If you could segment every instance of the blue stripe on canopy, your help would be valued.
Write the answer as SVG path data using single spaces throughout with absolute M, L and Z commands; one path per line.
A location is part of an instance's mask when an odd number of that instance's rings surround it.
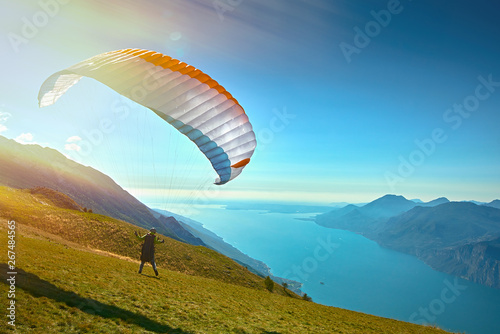
M 194 128 L 159 111 L 152 109 L 156 114 L 169 123 L 195 143 L 203 154 L 208 158 L 220 178 L 220 184 L 223 184 L 229 181 L 231 174 L 231 164 L 228 158 L 228 156 L 221 147 L 220 147 L 213 141 L 199 130 Z

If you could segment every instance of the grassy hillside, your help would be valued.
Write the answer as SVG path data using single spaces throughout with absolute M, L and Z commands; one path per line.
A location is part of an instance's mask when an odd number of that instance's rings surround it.
M 0 186 L 0 219 L 4 222 L 0 226 L 0 244 L 7 245 L 7 220 L 16 220 L 16 263 L 17 267 L 16 296 L 16 333 L 23 333 L 399 333 L 446 333 L 440 330 L 320 305 L 283 295 L 283 287 L 274 293 L 266 291 L 262 278 L 254 275 L 224 256 L 200 246 L 191 246 L 169 239 L 158 247 L 157 255 L 160 273 L 159 278 L 153 277 L 151 268 L 145 268 L 144 275 L 137 274 L 139 245 L 131 236 L 136 227 L 107 217 L 53 206 L 50 197 Z M 6 284 L 7 263 L 6 251 L 1 254 L 0 275 L 2 282 Z M 0 332 L 14 332 L 4 319 L 0 324 Z
M 108 176 L 90 167 L 81 165 L 67 158 L 62 154 L 54 149 L 44 148 L 38 145 L 23 145 L 13 140 L 0 136 L 0 185 L 21 189 L 23 188 L 44 187 L 57 190 L 67 195 L 80 205 L 101 214 L 124 220 L 145 228 L 156 227 L 158 231 L 173 238 L 180 239 L 169 227 L 159 223 L 147 207 L 122 188 Z
M 40 193 L 34 193 L 30 190 L 19 190 L 6 187 L 0 187 L 0 218 L 7 220 L 14 220 L 18 223 L 23 225 L 25 230 L 67 244 L 71 247 L 98 250 L 119 255 L 135 261 L 139 260 L 142 242 L 135 238 L 134 232 L 139 231 L 141 235 L 148 232 L 131 224 L 102 215 L 66 209 L 55 206 L 53 200 Z M 170 238 L 164 238 L 165 243 L 156 245 L 156 262 L 158 266 L 187 274 L 213 278 L 226 282 L 256 288 L 265 289 L 262 278 L 255 275 L 245 268 L 232 260 L 214 251 L 202 246 L 194 246 L 177 241 Z M 146 274 L 149 268 L 145 268 Z

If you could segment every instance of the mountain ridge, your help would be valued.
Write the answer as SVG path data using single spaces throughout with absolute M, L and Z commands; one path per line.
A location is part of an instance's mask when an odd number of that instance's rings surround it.
M 386 195 L 358 208 L 353 206 L 316 216 L 316 223 L 326 227 L 348 230 L 362 235 L 377 242 L 381 246 L 416 256 L 435 269 L 496 288 L 500 288 L 500 255 L 500 247 L 497 242 L 500 235 L 500 209 L 487 205 L 478 205 L 471 202 L 450 202 L 447 198 L 441 197 L 426 203 L 417 203 L 406 200 L 403 196 Z M 490 203 L 496 204 L 496 200 Z
M 44 187 L 59 191 L 65 194 L 81 205 L 95 212 L 133 223 L 138 226 L 146 228 L 156 227 L 162 233 L 175 239 L 182 239 L 168 226 L 161 223 L 150 213 L 148 208 L 116 183 L 108 176 L 91 167 L 79 164 L 67 158 L 56 150 L 33 144 L 29 145 L 23 145 L 0 135 L 0 184 L 19 189 L 25 188 Z
M 433 206 L 450 201 L 443 197 L 427 202 L 417 203 L 407 199 L 403 196 L 399 195 L 387 194 L 364 205 L 358 206 L 351 204 L 339 209 L 335 209 L 323 214 L 316 216 L 315 221 L 320 225 L 327 227 L 344 229 L 359 233 L 364 235 L 376 229 L 376 225 L 385 220 L 395 215 L 400 214 L 418 206 Z
M 499 209 L 500 209 L 500 200 L 498 199 L 496 199 L 486 204 L 484 204 L 482 205 L 493 207 Z

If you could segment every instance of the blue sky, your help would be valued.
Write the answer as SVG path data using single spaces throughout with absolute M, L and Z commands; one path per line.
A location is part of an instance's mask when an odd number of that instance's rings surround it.
M 25 143 L 36 143 L 54 148 L 74 159 L 103 171 L 132 193 L 149 204 L 167 208 L 171 202 L 195 199 L 199 202 L 234 199 L 266 201 L 293 201 L 306 203 L 367 202 L 390 192 L 427 201 L 443 195 L 453 200 L 489 201 L 500 197 L 500 27 L 497 16 L 500 6 L 490 1 L 387 1 L 266 1 L 262 0 L 170 1 L 84 1 L 43 0 L 8 2 L 0 13 L 3 37 L 0 42 L 2 69 L 0 108 L 0 134 Z M 221 187 L 211 185 L 215 176 L 204 156 L 189 141 L 147 110 L 125 100 L 106 87 L 89 79 L 81 81 L 53 106 L 39 110 L 37 104 L 38 89 L 47 76 L 101 52 L 131 47 L 150 49 L 178 58 L 206 72 L 222 84 L 245 108 L 257 134 L 258 148 L 250 163 L 238 178 Z M 82 141 L 88 142 L 85 154 L 73 150 Z

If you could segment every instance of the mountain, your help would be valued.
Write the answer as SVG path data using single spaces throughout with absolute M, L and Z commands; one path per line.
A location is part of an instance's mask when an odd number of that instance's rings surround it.
M 493 207 L 499 209 L 500 209 L 500 200 L 496 199 L 489 203 L 485 204 L 482 205 Z
M 412 201 L 408 200 L 402 196 L 392 195 L 386 195 L 369 203 L 361 207 L 360 210 L 362 213 L 368 217 L 375 219 L 387 218 L 398 214 L 406 211 L 418 205 Z
M 484 205 L 488 203 L 472 200 L 467 200 L 462 202 L 467 202 L 472 203 L 478 205 Z
M 493 207 L 498 203 L 494 201 L 486 205 L 477 205 L 470 201 L 464 202 L 452 202 L 442 197 L 426 203 L 418 203 L 406 200 L 403 196 L 386 195 L 361 207 L 356 207 L 352 205 L 317 216 L 315 221 L 320 225 L 332 228 L 343 229 L 361 234 L 385 247 L 417 256 L 435 269 L 493 287 L 500 288 L 500 250 L 499 246 L 500 230 L 500 209 Z
M 452 247 L 469 243 L 493 239 L 500 235 L 500 210 L 465 202 L 451 202 L 433 207 L 416 207 L 400 215 L 390 218 L 383 226 L 379 228 L 377 240 L 386 247 L 416 254 L 423 250 L 433 248 Z
M 351 204 L 340 209 L 336 209 L 321 215 L 316 216 L 316 222 L 320 225 L 328 227 L 348 230 L 365 235 L 377 229 L 378 225 L 393 216 L 400 214 L 418 206 L 433 206 L 448 202 L 447 198 L 441 198 L 425 203 L 416 203 L 407 199 L 402 196 L 392 195 L 386 195 L 360 207 Z
M 425 203 L 417 204 L 421 206 L 431 207 L 450 202 L 447 198 L 443 197 L 441 197 L 434 200 L 430 201 L 426 203 Z
M 198 245 L 203 243 L 180 226 L 175 220 L 157 220 L 147 207 L 114 182 L 110 177 L 92 168 L 81 165 L 67 158 L 56 150 L 48 148 L 43 148 L 38 145 L 24 145 L 0 136 L 0 184 L 15 188 L 24 188 L 43 187 L 53 189 L 65 194 L 85 208 L 97 213 L 123 220 L 145 228 L 156 227 L 159 232 L 173 238 Z
M 156 218 L 162 225 L 167 226 L 182 240 L 187 241 L 190 245 L 196 245 L 204 246 L 206 245 L 199 237 L 195 236 L 182 226 L 183 224 L 171 216 L 160 216 Z
M 352 204 L 353 203 L 343 202 L 332 202 L 327 205 L 331 208 L 342 208 L 348 205 Z M 357 204 L 359 205 L 357 206 L 366 204 L 367 203 L 362 203 L 364 204 Z
M 66 208 L 64 203 L 71 203 L 70 199 L 63 194 L 51 192 L 34 192 L 0 186 L 0 220 L 15 221 L 16 235 L 16 269 L 13 275 L 6 262 L 0 265 L 0 279 L 7 291 L 14 275 L 15 283 L 15 328 L 8 324 L 10 313 L 0 326 L 0 332 L 37 333 L 280 333 L 330 333 L 445 334 L 433 326 L 422 326 L 309 302 L 285 288 L 276 284 L 268 289 L 264 280 L 228 258 L 205 247 L 194 246 L 168 238 L 156 247 L 156 259 L 160 276 L 154 276 L 150 267 L 145 267 L 142 275 L 137 273 L 141 243 L 132 235 L 137 226 L 107 216 Z M 3 233 L 3 242 L 7 244 L 7 233 Z M 6 223 L 1 229 L 6 232 Z
M 470 202 L 451 202 L 432 207 L 416 207 L 403 214 L 391 218 L 382 226 L 378 230 L 374 238 L 382 246 L 414 255 L 420 258 L 435 269 L 466 278 L 472 281 L 494 287 L 500 288 L 500 209 L 486 206 L 480 206 Z
M 357 207 L 353 205 L 349 205 L 339 210 L 333 210 L 327 213 L 320 215 L 316 216 L 315 220 L 318 224 L 326 227 L 349 230 L 358 233 L 364 233 L 364 231 L 370 230 L 372 225 L 378 220 L 368 216 L 364 214 L 362 209 Z
M 58 207 L 66 209 L 75 210 L 82 212 L 86 211 L 72 199 L 66 195 L 56 191 L 49 188 L 41 187 L 36 187 L 29 190 L 32 195 L 41 195 L 52 202 L 52 204 Z
M 477 283 L 496 288 L 500 288 L 500 237 L 485 241 L 475 241 L 457 246 L 434 249 L 421 254 L 420 256 L 427 264 L 436 269 L 454 275 L 465 278 Z

